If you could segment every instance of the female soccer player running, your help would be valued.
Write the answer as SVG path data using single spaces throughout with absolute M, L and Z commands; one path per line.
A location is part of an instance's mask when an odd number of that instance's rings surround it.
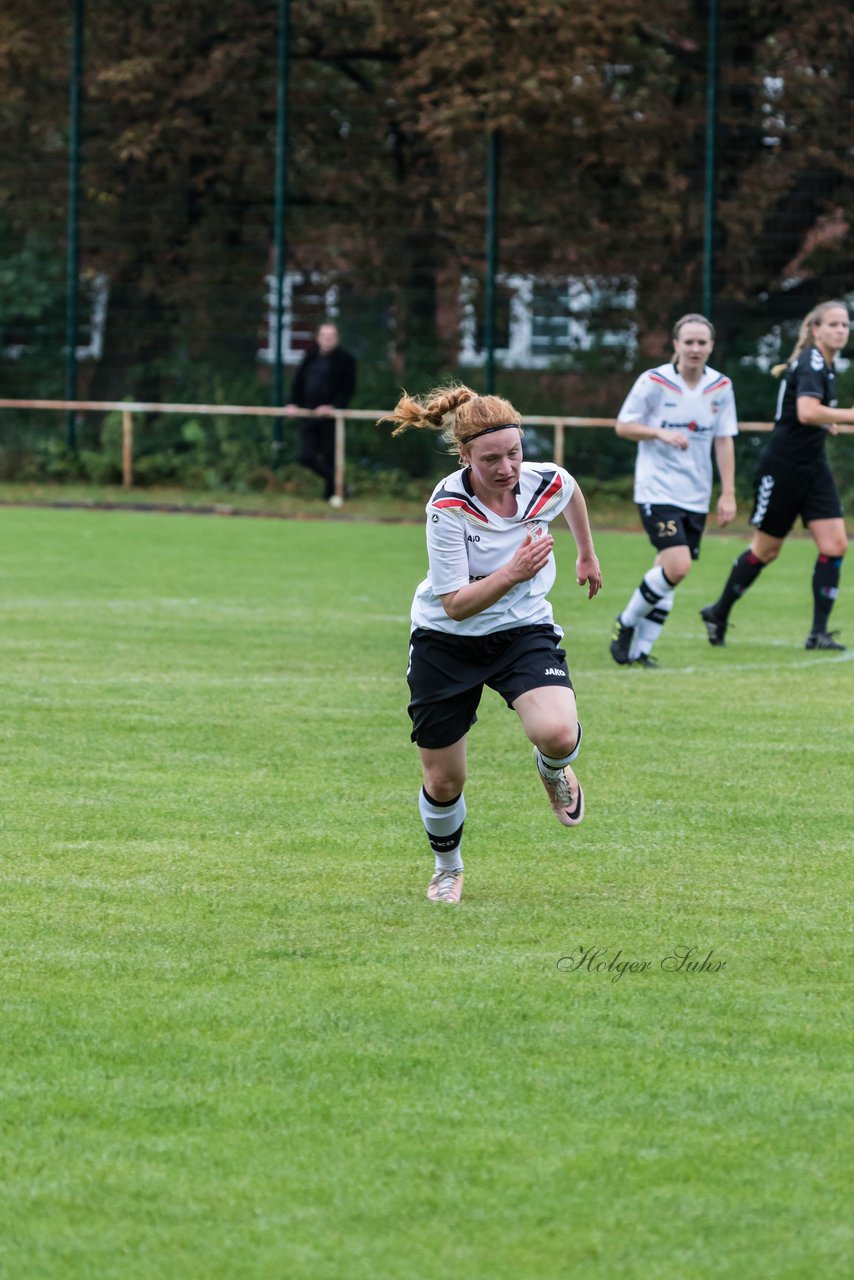
M 411 428 L 439 429 L 462 465 L 438 484 L 425 508 L 429 574 L 417 587 L 412 606 L 409 669 L 411 736 L 419 748 L 424 776 L 418 805 L 435 859 L 435 872 L 426 891 L 430 902 L 458 903 L 464 878 L 461 844 L 466 808 L 464 798 L 467 738 L 485 685 L 497 691 L 517 714 L 533 746 L 536 765 L 556 818 L 567 827 L 582 822 L 585 798 L 570 764 L 579 751 L 581 733 L 566 657 L 547 595 L 557 576 L 549 523 L 563 513 L 577 545 L 576 577 L 591 599 L 603 585 L 584 500 L 574 479 L 556 464 L 523 462 L 521 417 L 508 401 L 460 386 L 436 390 L 417 400 L 404 394 L 389 419 L 397 423 L 394 435 Z
M 849 340 L 849 314 L 844 302 L 830 301 L 817 305 L 805 318 L 788 363 L 773 368 L 775 376 L 784 375 L 777 402 L 774 429 L 759 458 L 755 483 L 755 507 L 750 521 L 756 530 L 751 545 L 735 562 L 719 599 L 700 610 L 711 645 L 724 645 L 730 611 L 767 565 L 777 558 L 784 541 L 798 516 L 809 530 L 819 550 L 812 577 L 813 621 L 804 648 L 822 650 L 845 650 L 826 627 L 837 595 L 842 561 L 848 544 L 840 500 L 824 449 L 827 435 L 837 434 L 837 423 L 854 424 L 854 408 L 837 409 L 833 361 Z
M 659 554 L 615 622 L 610 649 L 611 655 L 619 665 L 656 666 L 649 654 L 673 606 L 675 587 L 685 578 L 698 556 L 710 501 L 713 480 L 711 454 L 713 441 L 722 490 L 717 506 L 718 525 L 728 524 L 736 515 L 734 446 L 737 424 L 735 400 L 730 380 L 706 365 L 714 343 L 714 326 L 702 315 L 688 314 L 678 319 L 672 333 L 674 348 L 673 361 L 640 375 L 620 411 L 616 425 L 617 435 L 638 442 L 634 495 L 645 530 Z

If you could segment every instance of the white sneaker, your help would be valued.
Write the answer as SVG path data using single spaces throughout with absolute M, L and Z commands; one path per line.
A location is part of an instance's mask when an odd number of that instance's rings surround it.
M 580 824 L 584 815 L 584 798 L 582 789 L 573 771 L 567 766 L 562 769 L 549 770 L 548 774 L 544 774 L 540 765 L 538 750 L 534 747 L 534 758 L 539 775 L 546 790 L 553 811 L 561 825 L 572 826 Z

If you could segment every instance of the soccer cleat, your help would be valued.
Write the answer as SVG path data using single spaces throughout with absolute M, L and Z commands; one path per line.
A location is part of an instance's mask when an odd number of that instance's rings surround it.
M 540 769 L 538 750 L 534 747 L 534 758 L 538 772 L 547 793 L 551 807 L 559 822 L 566 826 L 576 826 L 582 821 L 584 814 L 584 801 L 583 792 L 573 771 L 567 766 L 563 769 L 551 770 L 547 776 Z
M 709 643 L 714 646 L 724 646 L 728 622 L 718 617 L 714 611 L 714 606 L 708 605 L 700 609 L 700 615 L 706 627 Z
M 462 870 L 449 871 L 444 869 L 435 873 L 429 883 L 427 890 L 427 897 L 431 902 L 453 904 L 459 903 L 461 896 L 464 874 Z
M 636 658 L 631 660 L 630 666 L 640 666 L 647 669 L 657 669 L 660 665 L 657 659 L 648 654 L 640 654 Z
M 630 660 L 629 653 L 635 628 L 626 626 L 618 615 L 615 622 L 610 645 L 610 653 L 615 662 L 621 665 L 629 665 Z
M 812 632 L 808 637 L 805 643 L 805 648 L 809 650 L 822 650 L 845 651 L 846 646 L 836 641 L 834 637 L 838 635 L 838 631 L 832 632 Z

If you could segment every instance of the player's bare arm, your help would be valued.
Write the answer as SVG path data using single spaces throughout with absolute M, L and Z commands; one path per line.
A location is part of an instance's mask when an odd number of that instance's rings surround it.
M 616 434 L 621 438 L 636 442 L 654 440 L 684 451 L 689 447 L 689 441 L 687 435 L 680 430 L 666 429 L 637 422 L 627 422 L 618 420 L 615 425 Z
M 719 526 L 723 527 L 735 518 L 737 511 L 735 491 L 735 454 L 733 437 L 717 437 L 714 443 L 716 462 L 721 484 L 721 491 L 717 505 L 717 521 Z
M 602 587 L 602 574 L 595 551 L 586 503 L 580 488 L 577 484 L 572 497 L 563 514 L 575 540 L 578 553 L 576 564 L 576 580 L 580 586 L 587 585 L 588 599 L 592 599 Z
M 545 565 L 553 549 L 554 541 L 550 533 L 538 536 L 528 535 L 525 540 L 508 563 L 485 577 L 456 590 L 440 596 L 443 607 L 450 618 L 457 622 L 478 614 L 495 603 L 517 584 L 535 577 Z
M 827 428 L 831 435 L 836 435 L 838 424 L 850 425 L 854 423 L 854 408 L 845 409 L 838 406 L 832 407 L 822 404 L 818 398 L 811 396 L 797 396 L 797 412 L 799 421 L 807 425 Z

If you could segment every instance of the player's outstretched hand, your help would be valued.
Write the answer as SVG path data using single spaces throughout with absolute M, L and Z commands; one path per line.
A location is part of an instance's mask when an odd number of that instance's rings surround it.
M 721 495 L 717 504 L 717 524 L 722 527 L 732 522 L 736 516 L 737 510 L 737 505 L 734 497 L 725 495 Z
M 601 589 L 603 584 L 601 571 L 598 560 L 594 554 L 588 557 L 579 556 L 576 562 L 576 577 L 579 586 L 587 585 L 587 593 L 588 599 L 592 599 Z

